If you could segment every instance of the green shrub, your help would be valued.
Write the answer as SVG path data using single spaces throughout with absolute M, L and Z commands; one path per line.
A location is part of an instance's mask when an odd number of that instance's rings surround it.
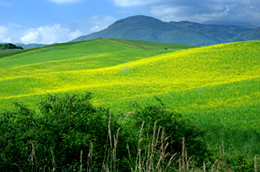
M 20 46 L 17 46 L 11 43 L 7 43 L 9 44 L 0 44 L 0 50 L 11 49 L 24 49 Z
M 111 149 L 108 137 L 108 124 L 110 119 L 110 131 L 111 135 L 117 132 L 119 126 L 116 122 L 115 119 L 108 109 L 94 107 L 91 103 L 91 94 L 86 92 L 86 95 L 76 95 L 59 97 L 50 95 L 47 99 L 43 99 L 38 105 L 40 113 L 34 111 L 21 104 L 16 103 L 16 110 L 6 112 L 0 115 L 0 144 L 3 149 L 1 149 L 0 169 L 4 169 L 7 171 L 15 171 L 19 168 L 25 171 L 34 170 L 43 168 L 64 169 L 68 169 L 72 168 L 76 169 L 80 169 L 79 161 L 85 164 L 81 166 L 83 168 L 101 169 L 104 158 L 110 148 Z M 125 153 L 118 146 L 118 159 L 120 159 L 120 153 Z M 118 138 L 124 140 L 124 135 Z M 92 152 L 91 158 L 87 155 Z
M 180 114 L 166 107 L 161 101 L 162 100 L 156 99 L 161 103 L 159 104 L 142 107 L 137 104 L 135 106 L 135 111 L 131 116 L 134 126 L 131 128 L 138 128 L 139 125 L 140 127 L 143 121 L 144 123 L 143 131 L 144 135 L 148 135 L 153 138 L 153 130 L 155 122 L 159 126 L 163 129 L 167 138 L 168 145 L 166 151 L 171 154 L 176 154 L 180 156 L 183 150 L 183 137 L 185 140 L 185 149 L 187 150 L 188 156 L 193 156 L 193 159 L 201 165 L 203 161 L 207 160 L 211 155 L 207 147 L 204 137 L 205 132 L 195 126 L 191 124 L 191 122 Z M 161 147 L 158 144 L 157 147 Z
M 161 157 L 168 154 L 172 155 L 183 156 L 183 138 L 185 138 L 185 147 L 188 152 L 188 156 L 194 156 L 194 160 L 200 162 L 208 157 L 207 147 L 203 139 L 203 132 L 194 126 L 186 119 L 179 114 L 167 108 L 162 104 L 143 107 L 139 106 L 134 106 L 133 112 L 129 113 L 125 116 L 121 115 L 114 116 L 109 109 L 96 107 L 92 105 L 91 100 L 92 96 L 89 92 L 83 95 L 70 95 L 56 96 L 50 95 L 42 100 L 37 104 L 37 108 L 33 110 L 20 103 L 15 103 L 15 109 L 11 111 L 6 111 L 0 114 L 0 168 L 4 171 L 39 171 L 52 169 L 54 171 L 74 170 L 79 171 L 85 170 L 98 171 L 102 169 L 105 171 L 131 171 L 144 165 L 144 161 L 160 164 L 165 167 L 171 156 L 165 162 L 161 162 Z M 151 142 L 154 147 L 151 150 Z M 157 166 L 152 164 L 151 168 Z M 174 166 L 170 168 L 176 168 L 179 166 Z

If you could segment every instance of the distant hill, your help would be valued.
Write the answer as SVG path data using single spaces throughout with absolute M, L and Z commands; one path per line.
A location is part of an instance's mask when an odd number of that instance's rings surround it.
M 260 26 L 254 25 L 246 22 L 242 22 L 230 21 L 232 22 L 224 21 L 205 21 L 207 22 L 203 22 L 203 24 L 207 24 L 218 25 L 231 25 L 244 27 L 249 28 L 256 28 Z
M 249 31 L 238 34 L 238 35 L 231 39 L 232 43 L 233 41 L 236 42 L 240 41 L 255 40 L 260 40 L 260 27 L 258 28 L 257 28 L 250 30 Z
M 11 43 L 6 43 L 4 44 L 0 44 L 0 50 L 4 50 L 13 49 L 24 49 L 20 46 L 18 46 Z
M 238 39 L 237 36 L 244 33 L 251 35 L 251 38 L 259 34 L 259 30 L 239 26 L 231 25 L 204 24 L 185 21 L 179 22 L 164 22 L 158 19 L 146 16 L 138 15 L 119 20 L 114 23 L 107 28 L 101 31 L 97 32 L 74 39 L 73 42 L 79 41 L 88 40 L 99 38 L 117 38 L 132 39 L 150 41 L 161 42 L 174 43 L 196 45 L 210 45 L 222 43 L 232 42 Z M 258 36 L 255 40 L 259 40 Z M 251 39 L 245 39 L 248 40 L 253 40 Z M 247 36 L 244 37 L 247 38 Z
M 25 49 L 32 48 L 36 48 L 44 46 L 47 46 L 44 44 L 26 44 L 18 43 L 15 45 L 23 47 Z

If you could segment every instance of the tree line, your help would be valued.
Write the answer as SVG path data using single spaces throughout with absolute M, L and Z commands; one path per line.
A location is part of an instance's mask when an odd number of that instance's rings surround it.
M 15 45 L 11 43 L 6 43 L 8 44 L 0 44 L 0 50 L 13 49 L 22 49 L 23 51 L 23 47 Z

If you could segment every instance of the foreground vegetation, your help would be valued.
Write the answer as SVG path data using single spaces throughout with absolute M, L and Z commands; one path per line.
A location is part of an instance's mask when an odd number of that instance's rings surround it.
M 0 151 L 0 165 L 1 171 L 195 171 L 218 170 L 250 171 L 257 170 L 258 156 L 251 160 L 244 156 L 240 156 L 232 159 L 226 157 L 223 144 L 220 150 L 220 154 L 213 154 L 207 147 L 205 137 L 204 139 L 205 132 L 194 125 L 188 120 L 181 115 L 166 107 L 157 97 L 158 104 L 144 107 L 134 104 L 134 111 L 115 116 L 109 109 L 93 106 L 91 102 L 91 94 L 87 93 L 84 95 L 73 95 L 57 96 L 49 95 L 48 98 L 41 100 L 36 109 L 31 109 L 22 104 L 15 103 L 16 109 L 12 111 L 6 111 L 0 115 L 0 144 L 2 149 Z

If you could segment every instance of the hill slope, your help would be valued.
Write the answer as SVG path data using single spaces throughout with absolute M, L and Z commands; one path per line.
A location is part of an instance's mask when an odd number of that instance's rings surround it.
M 170 44 L 130 40 L 114 39 L 99 39 L 83 42 L 61 44 L 57 44 L 40 48 L 28 50 L 24 52 L 11 56 L 0 58 L 0 86 L 1 84 L 0 100 L 7 99 L 14 97 L 19 97 L 42 94 L 47 91 L 53 92 L 54 90 L 50 91 L 51 87 L 59 88 L 61 85 L 56 83 L 56 80 L 51 79 L 47 74 L 51 76 L 58 75 L 64 72 L 76 71 L 96 69 L 101 69 L 145 58 L 170 51 L 195 47 L 188 45 Z M 73 82 L 66 79 L 65 80 L 71 83 Z M 32 81 L 27 82 L 28 79 Z
M 125 113 L 131 111 L 130 105 L 133 101 L 141 104 L 154 103 L 154 96 L 158 97 L 168 106 L 189 117 L 191 121 L 207 131 L 207 139 L 211 141 L 211 149 L 218 148 L 223 140 L 225 144 L 225 150 L 232 155 L 242 152 L 252 156 L 259 154 L 260 140 L 260 117 L 259 100 L 260 70 L 259 62 L 260 58 L 260 41 L 255 41 L 223 44 L 205 47 L 185 49 L 188 45 L 163 44 L 131 40 L 107 39 L 99 39 L 90 41 L 53 45 L 28 51 L 0 59 L 0 109 L 7 108 L 11 102 L 20 101 L 34 104 L 47 93 L 81 93 L 87 91 L 94 93 L 94 104 L 112 108 L 112 110 Z
M 255 40 L 260 40 L 260 27 L 258 28 L 256 28 L 249 31 L 238 34 L 238 35 L 231 39 L 231 41 L 236 42 L 240 41 Z
M 253 30 L 250 28 L 246 28 L 238 26 L 230 25 L 217 25 L 203 24 L 188 22 L 164 22 L 160 20 L 151 17 L 143 16 L 134 16 L 119 20 L 114 23 L 107 28 L 101 31 L 84 36 L 82 36 L 72 41 L 78 41 L 94 39 L 99 38 L 121 38 L 143 40 L 150 41 L 163 42 L 176 43 L 196 45 L 209 45 L 222 43 L 231 42 L 233 38 L 242 33 Z M 254 37 L 254 40 L 259 38 Z M 259 32 L 257 29 L 256 31 L 258 34 Z M 250 38 L 245 40 L 251 40 Z
M 100 39 L 91 41 L 55 45 L 37 49 L 0 59 L 0 83 L 1 89 L 0 96 L 0 100 L 10 100 L 14 98 L 27 97 L 48 93 L 63 92 L 81 90 L 90 90 L 97 92 L 109 93 L 109 95 L 102 95 L 111 101 L 116 103 L 138 97 L 151 97 L 155 95 L 169 95 L 176 92 L 194 89 L 207 89 L 212 87 L 243 82 L 256 83 L 259 79 L 259 41 L 218 45 L 172 52 L 179 48 L 183 48 L 183 45 L 167 44 L 161 44 L 148 42 L 129 40 L 107 39 Z M 223 100 L 223 107 L 231 103 L 233 107 L 237 103 L 243 105 L 244 103 L 235 99 L 227 104 L 228 97 Z M 245 95 L 251 103 L 257 101 L 253 97 Z M 154 49 L 155 45 L 164 47 L 165 48 Z M 165 49 L 166 45 L 170 49 L 170 54 Z M 188 106 L 185 105 L 186 111 L 190 111 Z M 251 91 L 255 89 L 250 88 Z M 181 109 L 185 107 L 178 107 Z

